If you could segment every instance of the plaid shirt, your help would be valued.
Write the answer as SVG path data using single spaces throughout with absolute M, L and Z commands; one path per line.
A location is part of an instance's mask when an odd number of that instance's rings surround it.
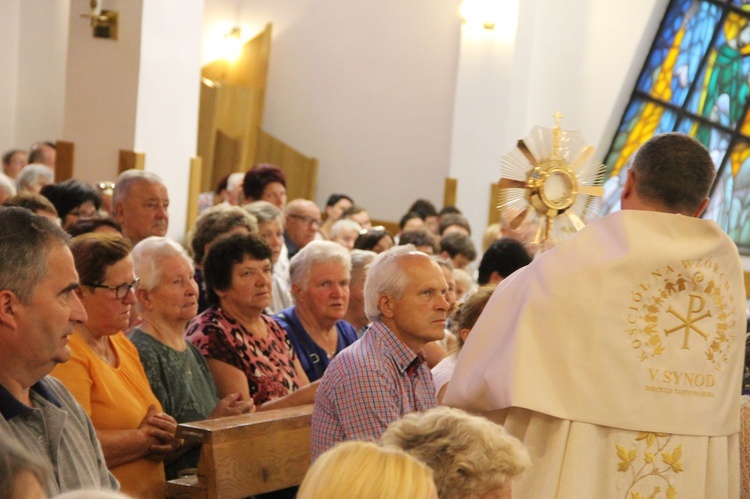
M 379 320 L 371 325 L 362 338 L 334 357 L 324 375 L 316 395 L 312 421 L 312 455 L 313 459 L 337 443 L 346 440 L 375 440 L 380 438 L 390 423 L 413 411 L 422 411 L 435 407 L 437 403 L 431 374 L 422 357 L 416 354 L 404 344 Z

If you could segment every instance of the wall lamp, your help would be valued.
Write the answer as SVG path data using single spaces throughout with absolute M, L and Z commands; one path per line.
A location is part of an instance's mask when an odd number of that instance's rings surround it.
M 90 19 L 92 28 L 93 37 L 117 40 L 118 36 L 118 32 L 119 12 L 102 9 L 101 0 L 90 0 L 90 12 L 87 14 L 81 14 L 81 17 Z
M 238 59 L 242 52 L 243 43 L 241 38 L 242 32 L 241 27 L 235 24 L 224 36 L 223 58 L 228 61 L 232 62 Z
M 463 0 L 460 10 L 461 16 L 464 23 L 469 26 L 479 27 L 480 26 L 487 30 L 494 30 L 496 25 L 500 9 L 500 4 L 499 0 Z

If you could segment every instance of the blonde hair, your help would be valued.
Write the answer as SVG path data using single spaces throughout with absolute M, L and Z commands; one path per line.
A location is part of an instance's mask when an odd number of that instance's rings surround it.
M 488 226 L 485 230 L 482 241 L 482 250 L 484 254 L 487 250 L 491 245 L 499 236 L 501 232 L 501 223 L 493 223 Z
M 466 329 L 471 330 L 474 326 L 487 304 L 495 289 L 496 285 L 491 284 L 480 287 L 463 302 L 460 302 L 453 313 L 451 331 L 457 336 L 459 349 L 463 347 L 464 341 L 461 336 L 461 330 Z
M 303 480 L 297 495 L 297 499 L 321 499 L 335 497 L 356 497 L 362 499 L 425 499 L 437 497 L 432 472 L 426 465 L 399 449 L 385 449 L 372 442 L 351 441 L 342 443 L 325 452 L 313 463 Z
M 440 499 L 460 499 L 477 498 L 487 492 L 502 489 L 510 485 L 511 480 L 529 468 L 531 463 L 527 450 L 520 441 L 509 435 L 503 427 L 484 418 L 472 415 L 458 409 L 441 406 L 422 413 L 411 413 L 390 424 L 381 439 L 383 445 L 402 449 L 429 465 L 434 472 Z

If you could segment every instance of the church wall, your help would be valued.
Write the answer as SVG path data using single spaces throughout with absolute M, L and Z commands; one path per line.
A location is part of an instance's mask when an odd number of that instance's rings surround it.
M 563 126 L 578 128 L 603 158 L 666 3 L 641 0 L 625 4 L 613 1 L 573 0 L 565 3 L 548 0 L 518 1 L 518 31 L 512 38 L 501 43 L 465 38 L 457 21 L 459 2 L 416 2 L 405 10 L 402 3 L 386 2 L 371 11 L 360 2 L 306 0 L 297 2 L 256 1 L 242 4 L 238 14 L 235 1 L 207 0 L 204 22 L 204 48 L 210 33 L 216 36 L 218 23 L 223 19 L 227 29 L 237 17 L 244 29 L 259 30 L 267 21 L 274 24 L 265 119 L 267 129 L 300 150 L 321 159 L 317 198 L 320 204 L 330 192 L 345 191 L 367 206 L 375 217 L 397 220 L 412 200 L 422 195 L 441 205 L 444 176 L 459 177 L 458 203 L 476 225 L 478 238 L 487 219 L 490 183 L 500 178 L 499 158 L 535 124 L 552 126 L 552 114 L 559 108 L 565 115 Z M 432 22 L 421 23 L 416 20 L 429 17 Z M 418 182 L 402 182 L 411 177 Z
M 551 115 L 559 108 L 566 116 L 562 125 L 579 129 L 603 158 L 667 1 L 642 0 L 627 2 L 584 0 L 533 0 L 519 1 L 518 34 L 501 59 L 487 53 L 483 62 L 461 36 L 457 0 L 415 0 L 406 4 L 392 0 L 377 3 L 339 0 L 254 0 L 237 3 L 233 0 L 206 0 L 203 22 L 203 63 L 207 62 L 210 38 L 223 33 L 238 19 L 248 37 L 268 22 L 274 23 L 265 123 L 267 130 L 305 153 L 321 159 L 317 200 L 320 204 L 331 191 L 348 192 L 380 218 L 397 220 L 412 199 L 422 195 L 441 205 L 444 176 L 459 177 L 458 205 L 468 213 L 479 233 L 486 218 L 489 183 L 499 178 L 499 157 L 535 124 L 552 125 Z M 0 142 L 5 148 L 42 138 L 61 138 L 65 56 L 68 13 L 69 0 L 57 0 L 53 9 L 46 0 L 0 0 L 5 24 L 20 26 L 17 34 L 6 28 L 0 35 L 9 49 L 0 55 L 6 77 L 0 83 L 0 110 L 5 118 L 0 126 Z M 183 182 L 170 180 L 172 197 L 184 205 Z M 44 111 L 35 102 L 45 102 Z
M 0 120 L 0 150 L 4 151 L 8 149 L 22 146 L 15 143 L 16 131 L 17 102 L 16 102 L 19 47 L 20 19 L 20 0 L 0 0 L 0 11 L 2 15 L 3 29 L 0 29 L 0 47 L 4 47 L 0 52 L 0 66 L 5 77 L 0 78 L 0 115 L 4 118 Z M 24 149 L 27 144 L 23 144 Z
M 15 147 L 26 148 L 37 140 L 54 140 L 60 137 L 62 126 L 67 37 L 67 14 L 70 0 L 0 0 L 0 19 L 2 23 L 0 38 L 0 66 L 3 76 L 0 85 L 0 149 L 4 150 Z
M 146 152 L 146 169 L 157 173 L 168 183 L 170 196 L 170 213 L 169 236 L 181 241 L 186 231 L 186 217 L 190 158 L 196 155 L 198 118 L 202 16 L 204 7 L 204 0 L 161 0 L 157 2 L 146 0 L 143 4 L 142 31 L 134 148 Z M 172 14 L 179 11 L 182 17 L 179 22 L 173 22 Z
M 185 229 L 190 158 L 195 155 L 196 147 L 203 0 L 162 0 L 155 2 L 124 0 L 110 0 L 103 7 L 120 12 L 118 40 L 93 38 L 88 22 L 79 19 L 79 14 L 87 11 L 88 0 L 73 0 L 70 16 L 71 23 L 66 98 L 66 117 L 63 129 L 64 138 L 75 143 L 75 176 L 85 181 L 115 180 L 117 174 L 119 150 L 133 150 L 145 153 L 145 169 L 159 174 L 168 184 L 171 205 L 169 236 L 182 241 Z
M 117 175 L 119 149 L 130 150 L 134 149 L 134 138 L 141 44 L 141 31 L 142 1 L 114 0 L 106 4 L 104 8 L 118 11 L 120 20 L 117 40 L 94 38 L 89 21 L 79 16 L 89 11 L 89 0 L 72 0 L 69 16 L 70 26 L 65 101 L 65 118 L 62 129 L 62 139 L 75 143 L 75 157 L 74 172 L 76 177 L 87 182 L 114 181 Z
M 516 33 L 478 33 L 462 30 L 452 141 L 451 176 L 458 178 L 458 204 L 477 228 L 473 238 L 478 246 L 488 217 L 490 185 L 501 177 L 500 158 L 536 125 L 551 127 L 555 122 L 552 116 L 558 109 L 564 114 L 561 127 L 580 130 L 587 143 L 596 147 L 596 158 L 603 159 L 668 2 L 641 0 L 624 3 L 615 1 L 577 0 L 558 2 L 551 0 L 513 0 L 518 6 Z
M 264 0 L 243 3 L 239 14 L 244 29 L 260 30 L 268 21 L 274 23 L 265 114 L 265 127 L 271 133 L 306 154 L 317 157 L 320 161 L 317 200 L 321 205 L 331 192 L 344 192 L 369 209 L 372 217 L 397 220 L 417 196 L 424 196 L 441 205 L 444 179 L 448 174 L 451 128 L 458 48 L 459 21 L 457 0 L 383 0 L 377 3 L 358 0 L 302 0 L 290 1 Z M 235 1 L 207 0 L 204 26 L 205 39 L 222 17 L 231 24 L 235 17 Z

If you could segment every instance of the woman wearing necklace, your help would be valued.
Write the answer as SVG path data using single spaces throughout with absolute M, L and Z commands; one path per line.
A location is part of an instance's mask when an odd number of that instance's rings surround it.
M 129 337 L 137 348 L 151 388 L 166 412 L 174 417 L 178 423 L 188 422 L 249 413 L 255 409 L 252 399 L 242 399 L 239 393 L 231 394 L 220 400 L 206 361 L 198 350 L 184 339 L 185 326 L 198 312 L 198 287 L 193 277 L 194 269 L 192 262 L 180 245 L 164 237 L 149 237 L 138 243 L 133 250 L 134 269 L 139 278 L 136 294 L 138 302 L 136 306 L 142 321 Z M 201 449 L 196 446 L 188 450 L 180 449 L 187 452 L 166 466 L 167 480 L 177 478 L 182 470 L 196 467 Z
M 348 308 L 351 262 L 349 252 L 339 244 L 327 241 L 313 241 L 307 245 L 294 256 L 290 263 L 290 273 L 295 306 L 286 309 L 275 316 L 278 323 L 284 328 L 298 355 L 308 378 L 313 381 L 321 378 L 332 357 L 358 339 L 357 332 L 351 324 L 343 320 Z
M 133 289 L 137 282 L 134 273 L 129 244 L 117 235 L 93 233 L 76 237 L 71 246 L 81 286 L 76 292 L 87 313 L 87 321 L 75 327 L 69 341 L 71 357 L 67 363 L 57 365 L 51 374 L 63 382 L 92 419 L 108 467 L 118 480 L 124 493 L 140 498 L 163 497 L 165 478 L 163 461 L 171 458 L 181 443 L 175 436 L 177 422 L 165 412 L 151 390 L 136 349 L 122 332 L 128 326 L 132 307 L 136 302 Z
M 318 383 L 310 384 L 285 333 L 273 319 L 262 314 L 271 301 L 272 278 L 271 249 L 259 236 L 234 234 L 223 238 L 211 245 L 203 263 L 206 286 L 211 307 L 190 321 L 187 328 L 186 337 L 206 358 L 220 396 L 225 397 L 233 393 L 241 393 L 243 401 L 252 397 L 258 410 L 312 404 Z

